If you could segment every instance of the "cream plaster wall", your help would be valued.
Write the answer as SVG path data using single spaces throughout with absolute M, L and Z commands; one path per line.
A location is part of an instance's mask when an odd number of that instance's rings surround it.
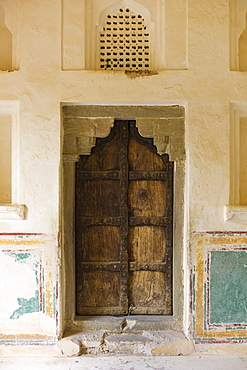
M 19 70 L 12 72 L 0 72 L 0 100 L 20 100 L 20 190 L 19 202 L 26 205 L 28 210 L 25 220 L 15 221 L 0 220 L 0 229 L 2 233 L 48 233 L 56 235 L 59 233 L 59 200 L 61 195 L 60 176 L 60 152 L 62 132 L 60 118 L 60 102 L 109 103 L 128 102 L 132 104 L 148 102 L 154 104 L 158 102 L 166 103 L 181 102 L 186 106 L 186 144 L 187 154 L 186 177 L 186 201 L 188 205 L 188 232 L 225 230 L 238 231 L 246 230 L 246 225 L 232 221 L 224 222 L 223 207 L 229 203 L 230 181 L 230 102 L 247 102 L 247 73 L 229 71 L 229 29 L 230 9 L 228 0 L 187 0 L 188 27 L 183 27 L 187 37 L 188 59 L 188 70 L 161 70 L 156 75 L 131 79 L 122 72 L 108 72 L 80 70 L 62 71 L 62 43 L 61 22 L 64 9 L 60 0 L 0 0 L 6 8 L 6 16 L 9 28 L 18 44 L 14 43 L 14 54 L 19 62 Z M 0 271 L 9 275 L 7 268 Z M 54 251 L 58 247 L 54 242 Z
M 0 117 L 0 166 L 1 170 L 0 185 L 0 203 L 11 203 L 11 168 L 12 170 L 11 162 L 12 140 L 12 124 L 11 115 L 6 114 L 2 114 Z
M 25 0 L 20 7 L 21 19 L 20 33 L 21 37 L 20 62 L 20 70 L 12 73 L 0 73 L 1 85 L 0 100 L 21 100 L 21 167 L 20 171 L 21 183 L 21 202 L 29 207 L 27 221 L 6 223 L 2 225 L 2 231 L 58 232 L 60 140 L 60 101 L 97 102 L 104 101 L 115 102 L 122 101 L 127 102 L 184 101 L 188 102 L 187 126 L 187 143 L 189 167 L 187 172 L 190 204 L 190 223 L 192 230 L 227 230 L 230 226 L 223 221 L 223 206 L 228 203 L 229 189 L 229 101 L 243 101 L 247 99 L 246 81 L 247 77 L 246 73 L 229 72 L 229 1 L 188 1 L 188 29 L 189 69 L 182 71 L 160 71 L 158 75 L 134 79 L 127 78 L 125 74 L 120 72 L 70 71 L 61 71 L 61 15 L 62 9 L 60 1 L 47 2 Z M 233 224 L 231 228 L 241 230 L 243 226 Z M 220 182 L 220 191 L 216 191 Z
M 247 144 L 246 146 L 247 140 L 247 119 L 243 117 L 240 121 L 240 177 L 239 181 L 240 197 L 240 204 L 245 205 L 247 204 L 247 191 L 246 187 L 247 179 Z

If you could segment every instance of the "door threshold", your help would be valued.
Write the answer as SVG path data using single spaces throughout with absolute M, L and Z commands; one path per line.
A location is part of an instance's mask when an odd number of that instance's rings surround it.
M 149 330 L 153 331 L 168 330 L 182 330 L 182 322 L 173 316 L 155 315 L 132 315 L 130 316 L 118 316 L 120 317 L 112 316 L 76 316 L 75 319 L 67 323 L 66 328 L 67 330 L 86 331 L 106 331 L 117 332 L 128 331 L 139 332 Z
M 112 318 L 98 317 L 91 316 L 86 319 L 76 321 L 86 323 L 88 319 L 91 323 L 101 323 L 97 330 L 92 330 L 92 324 L 89 330 L 84 327 L 81 331 L 77 326 L 77 330 L 68 330 L 64 333 L 64 337 L 59 341 L 58 346 L 62 351 L 62 353 L 68 356 L 83 355 L 113 355 L 117 354 L 128 355 L 177 355 L 181 354 L 186 355 L 191 354 L 194 350 L 194 346 L 192 341 L 186 338 L 182 330 L 176 330 L 163 327 L 163 323 L 169 324 L 171 317 L 161 318 L 157 316 L 151 320 L 146 320 L 135 321 L 131 316 L 131 320 L 125 318 L 113 318 L 115 323 L 122 323 L 112 331 L 113 327 L 106 327 L 106 323 L 113 323 Z M 146 328 L 142 327 L 142 331 L 138 325 L 146 322 Z M 154 324 L 159 323 L 159 328 Z

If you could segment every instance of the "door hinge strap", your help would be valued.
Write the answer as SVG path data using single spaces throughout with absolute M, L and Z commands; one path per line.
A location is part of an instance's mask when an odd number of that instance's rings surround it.
M 129 220 L 129 225 L 132 226 L 166 226 L 167 224 L 167 217 L 143 217 L 137 216 L 139 217 L 130 217 Z
M 113 271 L 120 271 L 121 266 L 120 262 L 116 261 L 113 262 L 83 262 L 81 263 L 81 267 L 82 271 L 88 272 L 91 271 L 103 270 L 115 272 Z
M 108 226 L 120 226 L 121 224 L 121 217 L 103 217 L 105 218 L 99 217 L 81 217 L 81 221 L 82 225 L 91 226 L 97 225 Z
M 129 180 L 157 180 L 162 181 L 167 180 L 167 173 L 164 171 L 129 171 Z
M 167 268 L 166 263 L 164 262 L 130 262 L 129 265 L 129 271 L 142 271 L 140 270 L 147 271 L 152 271 L 165 272 Z
M 81 170 L 80 173 L 81 179 L 86 180 L 103 180 L 101 179 L 119 180 L 120 176 L 120 171 L 85 171 Z

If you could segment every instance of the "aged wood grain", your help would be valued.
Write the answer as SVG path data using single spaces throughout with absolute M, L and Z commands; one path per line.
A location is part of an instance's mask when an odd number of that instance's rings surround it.
M 117 120 L 108 138 L 98 139 L 90 156 L 81 156 L 76 169 L 76 277 L 77 315 L 96 315 L 101 314 L 110 315 L 141 314 L 172 314 L 172 235 L 173 167 L 167 156 L 162 157 L 158 154 L 151 138 L 141 138 L 135 126 L 135 121 L 123 121 Z

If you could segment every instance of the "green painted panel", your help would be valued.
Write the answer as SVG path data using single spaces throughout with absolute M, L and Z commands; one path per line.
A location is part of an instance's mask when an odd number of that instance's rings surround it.
M 247 323 L 247 286 L 246 282 L 247 278 L 247 251 L 211 251 L 210 278 L 210 324 L 231 323 Z

